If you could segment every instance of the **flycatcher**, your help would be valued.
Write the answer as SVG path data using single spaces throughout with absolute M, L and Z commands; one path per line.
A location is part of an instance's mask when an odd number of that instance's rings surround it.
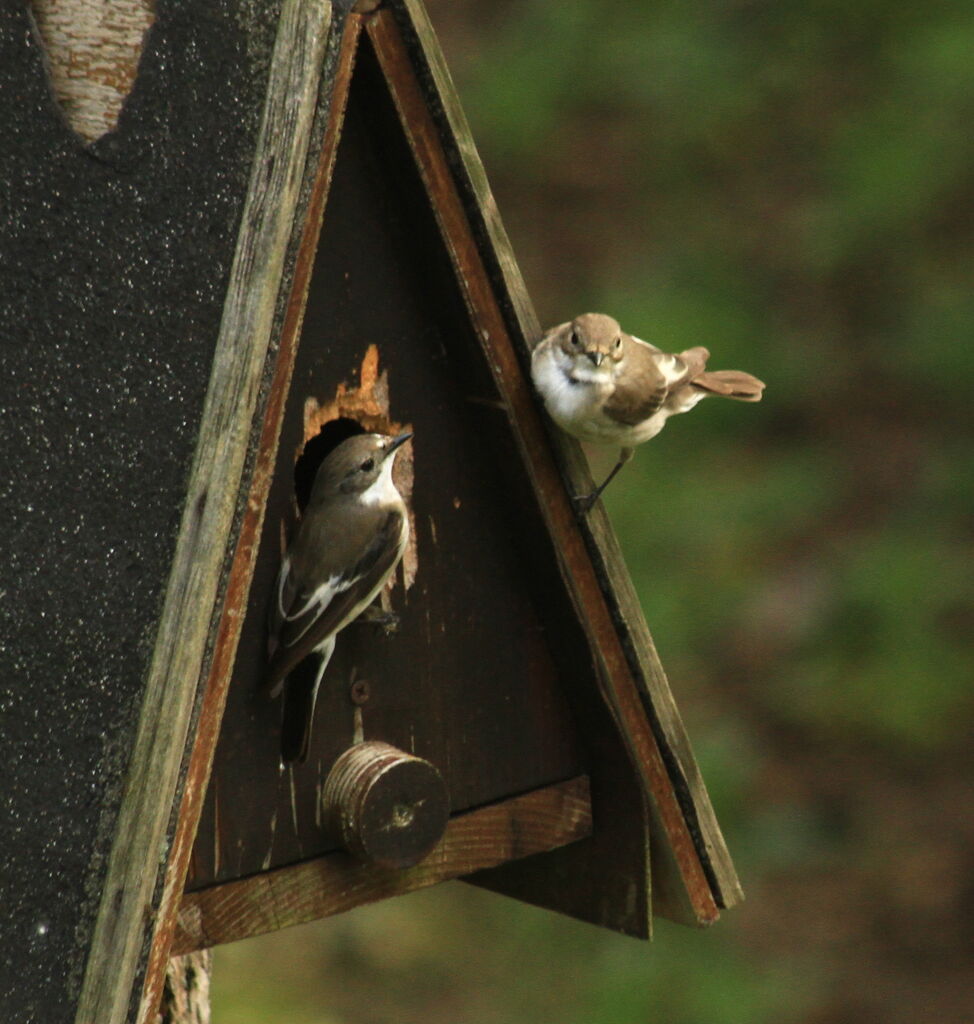
M 343 441 L 325 458 L 316 473 L 311 495 L 296 535 L 281 565 L 270 611 L 271 656 L 265 686 L 272 699 L 284 691 L 281 744 L 283 761 L 306 760 L 318 688 L 335 646 L 336 634 L 353 620 L 375 599 L 401 560 L 410 533 L 407 508 L 391 477 L 397 450 L 413 435 L 406 433 L 394 438 L 377 434 L 356 435 Z
M 617 321 L 607 315 L 587 313 L 549 330 L 532 352 L 532 378 L 552 419 L 567 432 L 584 441 L 621 447 L 618 462 L 601 485 L 590 495 L 575 499 L 586 513 L 633 454 L 634 447 L 658 435 L 670 416 L 688 411 L 703 398 L 711 394 L 750 402 L 760 401 L 765 384 L 749 374 L 737 371 L 706 371 L 709 351 L 700 345 L 677 354 L 667 354 L 652 345 L 622 331 Z

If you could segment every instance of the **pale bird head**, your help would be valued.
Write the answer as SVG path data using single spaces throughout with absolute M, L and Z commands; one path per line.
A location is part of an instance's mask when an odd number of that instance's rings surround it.
M 367 434 L 355 435 L 342 442 L 331 451 L 317 471 L 311 501 L 331 493 L 358 494 L 367 490 L 383 473 L 390 474 L 395 453 L 413 435 L 405 433 L 395 437 L 377 434 Z
M 600 370 L 608 373 L 624 356 L 624 335 L 617 321 L 606 315 L 594 313 L 586 313 L 557 328 L 560 348 L 579 369 L 584 369 L 589 373 Z

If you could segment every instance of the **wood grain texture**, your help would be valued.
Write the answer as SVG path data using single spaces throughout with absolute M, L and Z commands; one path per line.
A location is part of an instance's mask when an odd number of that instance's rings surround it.
M 334 161 L 361 20 L 353 16 L 343 23 L 335 22 L 331 49 L 334 68 L 319 100 L 323 114 L 318 153 L 309 172 L 308 197 L 280 339 L 250 483 L 250 489 L 223 598 L 223 608 L 201 704 L 161 900 L 158 925 L 150 951 L 143 993 L 141 1016 L 149 1014 L 158 1001 L 158 991 L 175 928 L 175 911 L 183 890 L 220 729 L 231 673 L 246 607 L 283 412 L 283 400 L 292 369 L 313 258 L 320 231 L 323 204 Z
M 48 56 L 52 89 L 70 126 L 86 141 L 92 141 L 115 127 L 120 110 L 134 81 L 144 36 L 153 19 L 153 0 L 33 0 L 32 4 L 37 26 Z
M 383 869 L 360 863 L 341 851 L 297 865 L 185 895 L 173 949 L 180 954 L 340 913 L 362 904 L 402 894 L 510 860 L 525 857 L 583 839 L 591 831 L 591 812 L 587 778 L 581 777 L 452 818 L 444 836 L 423 862 L 406 870 Z
M 560 542 L 566 578 L 582 608 L 602 664 L 604 695 L 649 792 L 658 839 L 653 881 L 662 912 L 679 920 L 704 924 L 717 918 L 717 906 L 730 906 L 740 898 L 740 887 L 618 547 L 601 505 L 586 521 L 578 522 L 553 464 L 541 455 L 552 450 L 574 493 L 586 493 L 591 483 L 580 445 L 541 423 L 526 371 L 530 346 L 540 335 L 539 328 L 431 26 L 420 3 L 402 0 L 371 18 L 369 28 L 427 187 L 437 198 L 437 214 L 479 334 L 495 365 L 523 446 L 524 459 L 534 467 L 538 497 L 549 513 L 549 526 Z M 444 148 L 460 154 L 460 166 L 445 159 Z M 498 303 L 483 280 L 491 281 L 501 298 Z M 412 71 L 417 56 L 421 65 L 419 82 Z
M 337 848 L 339 840 L 321 814 L 320 790 L 334 762 L 357 736 L 384 741 L 429 761 L 444 775 L 454 814 L 589 772 L 567 691 L 570 685 L 591 687 L 592 663 L 496 390 L 466 310 L 418 173 L 370 44 L 361 40 L 280 435 L 257 559 L 215 761 L 186 887 L 194 890 L 321 856 Z M 389 635 L 364 622 L 342 631 L 321 686 L 309 761 L 278 772 L 280 705 L 261 695 L 267 645 L 266 612 L 298 493 L 296 471 L 336 412 L 368 429 L 412 429 L 414 468 L 411 502 L 417 558 L 413 572 L 399 574 L 390 598 L 400 625 Z M 371 697 L 365 706 L 354 705 L 349 691 L 357 679 L 369 681 Z
M 168 962 L 164 989 L 157 1020 L 152 1024 L 210 1024 L 211 1019 L 210 986 L 210 975 L 212 963 L 212 955 L 209 950 L 201 950 L 178 957 L 174 957 Z
M 544 854 L 484 870 L 464 879 L 481 887 L 640 939 L 652 938 L 654 899 L 650 877 L 651 857 L 648 810 L 640 781 L 632 770 L 623 746 L 617 739 L 604 707 L 600 707 L 597 693 L 587 711 L 587 740 L 593 745 L 590 778 L 594 828 L 589 838 Z
M 152 933 L 158 917 L 145 913 L 152 903 L 158 872 L 168 858 L 166 834 L 175 801 L 211 625 L 237 501 L 259 385 L 267 353 L 285 253 L 302 178 L 331 8 L 314 0 L 287 0 L 283 8 L 271 68 L 265 108 L 228 289 L 185 507 L 148 679 L 128 781 L 121 808 L 77 1014 L 78 1023 L 120 1024 L 128 1015 L 147 932 Z M 156 1008 L 143 998 L 140 1016 L 145 1020 Z
M 432 764 L 379 741 L 365 741 L 351 745 L 333 765 L 322 791 L 321 800 L 324 818 L 341 838 L 343 848 L 360 859 L 376 865 L 401 869 L 414 866 L 424 859 L 441 838 L 449 821 L 449 796 L 442 777 Z

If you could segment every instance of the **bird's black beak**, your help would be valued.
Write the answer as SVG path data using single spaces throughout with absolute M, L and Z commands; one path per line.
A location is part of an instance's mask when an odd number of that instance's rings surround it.
M 603 353 L 595 351 L 597 352 L 587 352 L 586 354 L 588 358 L 593 364 L 594 366 L 599 367 L 604 357 Z
M 410 431 L 397 436 L 390 441 L 386 449 L 386 457 L 390 455 L 403 444 L 412 438 L 413 435 Z

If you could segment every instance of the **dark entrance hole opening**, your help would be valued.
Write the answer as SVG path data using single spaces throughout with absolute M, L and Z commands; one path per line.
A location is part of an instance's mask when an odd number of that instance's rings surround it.
M 294 483 L 296 500 L 302 514 L 309 500 L 317 470 L 329 453 L 343 441 L 352 436 L 366 433 L 365 429 L 356 421 L 350 418 L 341 417 L 323 424 L 318 434 L 307 441 L 294 467 Z

